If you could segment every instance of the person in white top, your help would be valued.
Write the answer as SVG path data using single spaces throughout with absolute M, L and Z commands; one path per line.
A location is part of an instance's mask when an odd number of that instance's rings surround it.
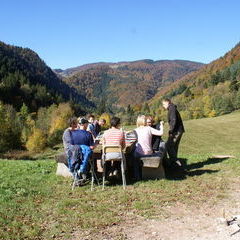
M 163 121 L 160 122 L 160 130 L 155 129 L 150 126 L 146 126 L 146 119 L 145 115 L 140 115 L 142 116 L 138 116 L 137 121 L 137 127 L 135 130 L 135 131 L 137 135 L 137 140 L 135 152 L 140 155 L 150 155 L 153 153 L 152 144 L 152 135 L 161 136 L 163 135 Z
M 134 155 L 135 157 L 134 166 L 134 176 L 136 180 L 140 180 L 141 178 L 141 169 L 140 164 L 139 157 L 146 155 L 153 155 L 152 142 L 152 135 L 161 136 L 163 135 L 163 121 L 160 122 L 160 130 L 157 130 L 149 126 L 146 126 L 146 119 L 145 115 L 142 115 L 137 117 L 137 127 L 135 131 L 137 138 L 136 146 Z

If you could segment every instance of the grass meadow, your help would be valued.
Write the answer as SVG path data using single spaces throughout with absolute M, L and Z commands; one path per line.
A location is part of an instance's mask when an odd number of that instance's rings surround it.
M 192 120 L 184 122 L 186 131 L 180 144 L 179 156 L 186 165 L 186 171 L 180 176 L 170 176 L 163 180 L 147 181 L 138 182 L 127 186 L 127 190 L 123 192 L 121 184 L 113 186 L 107 186 L 103 192 L 100 187 L 95 187 L 94 191 L 90 192 L 90 184 L 72 191 L 70 186 L 71 180 L 56 176 L 56 164 L 53 157 L 60 150 L 50 150 L 38 155 L 32 160 L 14 160 L 0 159 L 0 240 L 41 239 L 70 239 L 72 233 L 80 229 L 88 230 L 94 232 L 109 226 L 123 222 L 127 217 L 141 216 L 145 218 L 158 218 L 169 217 L 168 206 L 178 203 L 198 207 L 205 203 L 210 206 L 215 204 L 222 199 L 228 197 L 229 184 L 240 175 L 239 153 L 240 133 L 239 123 L 240 117 L 240 111 L 234 113 L 215 118 Z M 214 155 L 231 155 L 235 158 L 218 158 Z

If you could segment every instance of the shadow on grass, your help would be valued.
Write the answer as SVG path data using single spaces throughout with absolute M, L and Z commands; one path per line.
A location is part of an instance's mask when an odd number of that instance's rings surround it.
M 202 169 L 198 169 L 204 167 L 205 165 L 216 164 L 228 159 L 228 157 L 224 157 L 226 158 L 208 158 L 207 160 L 200 162 L 187 165 L 187 163 L 188 159 L 184 158 L 178 160 L 182 163 L 182 167 L 171 167 L 165 166 L 165 169 L 166 179 L 173 180 L 183 180 L 187 178 L 188 177 L 198 176 L 208 173 L 206 174 L 211 174 L 219 172 L 219 170 Z
M 187 165 L 188 159 L 184 158 L 179 158 L 180 163 L 181 161 L 182 167 L 177 166 L 173 166 L 171 167 L 167 166 L 166 162 L 163 163 L 164 166 L 166 179 L 171 180 L 177 180 L 175 181 L 187 179 L 189 177 L 200 176 L 204 174 L 213 174 L 219 172 L 219 170 L 205 169 L 199 169 L 202 168 L 206 165 L 216 164 L 228 159 L 229 158 L 225 157 L 223 158 L 209 158 L 205 160 L 200 162 L 194 163 Z M 107 179 L 105 186 L 113 186 L 122 185 L 122 182 L 121 177 L 117 179 Z M 139 181 L 137 181 L 132 179 L 133 175 L 131 171 L 126 174 L 127 181 L 127 185 L 132 185 Z M 149 180 L 145 179 L 146 180 L 141 180 L 141 182 L 149 181 L 150 179 Z M 101 175 L 98 175 L 99 179 L 101 179 Z
M 230 158 L 227 157 L 223 157 L 225 158 L 209 158 L 206 160 L 201 162 L 195 163 L 190 164 L 185 167 L 189 170 L 201 168 L 205 166 L 206 165 L 221 163 L 221 162 Z
M 205 165 L 216 164 L 228 159 L 229 158 L 209 158 L 206 160 L 201 162 L 189 164 L 189 166 L 187 163 L 188 159 L 184 158 L 180 158 L 179 161 L 180 161 L 182 165 L 181 167 L 177 166 L 170 166 L 172 167 L 167 166 L 166 162 L 164 162 L 164 166 L 166 179 L 171 180 L 183 180 L 188 178 L 186 177 L 202 176 L 200 175 L 207 174 L 213 174 L 219 172 L 219 170 L 205 169 L 198 169 L 204 167 Z M 121 185 L 122 183 L 121 179 L 116 180 L 114 179 L 109 180 L 111 181 L 107 181 L 106 185 L 108 186 L 112 186 Z M 129 179 L 127 176 L 127 185 L 131 185 L 137 182 L 133 180 L 132 180 L 130 175 Z M 146 179 L 147 180 L 140 180 L 143 181 L 150 181 Z

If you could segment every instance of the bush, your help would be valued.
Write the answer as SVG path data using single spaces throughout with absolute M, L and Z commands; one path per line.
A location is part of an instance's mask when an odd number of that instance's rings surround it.
M 27 149 L 30 151 L 39 152 L 43 150 L 46 146 L 47 142 L 46 135 L 39 129 L 35 128 L 32 135 L 29 138 L 26 144 Z
M 191 119 L 192 115 L 191 117 L 191 112 L 186 110 L 185 111 L 181 111 L 180 114 L 183 120 L 186 120 Z
M 62 103 L 55 109 L 54 109 L 51 115 L 51 121 L 49 133 L 52 134 L 56 131 L 59 130 L 63 130 L 68 127 L 68 123 L 67 122 L 69 118 L 73 116 L 73 111 L 69 103 Z
M 21 148 L 21 131 L 20 122 L 16 112 L 14 108 L 10 105 L 3 105 L 0 101 L 0 152 L 5 152 L 12 149 L 17 149 Z
M 52 147 L 62 142 L 62 138 L 64 130 L 60 129 L 58 129 L 54 131 L 47 139 L 47 145 L 50 147 Z
M 214 109 L 216 110 L 217 115 L 220 115 L 232 112 L 234 109 L 232 96 L 229 94 L 224 94 L 226 95 L 217 96 L 213 98 Z
M 111 124 L 110 121 L 111 123 L 111 118 L 110 114 L 106 113 L 103 113 L 100 117 L 100 119 L 105 119 L 106 121 L 105 128 L 109 128 Z

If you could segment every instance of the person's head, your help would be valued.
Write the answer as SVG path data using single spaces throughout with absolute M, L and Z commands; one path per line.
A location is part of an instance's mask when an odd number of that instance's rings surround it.
M 89 123 L 94 123 L 95 118 L 94 115 L 90 114 L 88 114 L 87 117 Z
M 98 123 L 100 126 L 104 126 L 106 124 L 106 120 L 102 118 L 101 120 L 100 118 Z
M 167 98 L 164 98 L 162 101 L 162 105 L 164 109 L 168 109 L 169 105 L 171 104 L 171 100 Z
M 139 117 L 138 115 L 137 122 L 136 123 L 137 127 L 144 126 L 146 125 L 146 119 L 145 115 L 140 115 Z
M 83 118 L 82 117 L 79 121 L 80 129 L 86 130 L 88 126 L 88 122 L 89 123 L 87 119 Z
M 152 126 L 154 122 L 154 120 L 152 116 L 147 116 L 146 119 L 146 126 Z
M 120 122 L 121 124 L 120 120 L 121 119 L 117 117 L 113 117 L 110 122 L 111 126 L 111 127 L 115 127 L 116 128 L 120 127 Z
M 78 124 L 78 119 L 75 117 L 71 117 L 68 121 L 69 128 L 70 127 L 74 129 L 77 128 Z

